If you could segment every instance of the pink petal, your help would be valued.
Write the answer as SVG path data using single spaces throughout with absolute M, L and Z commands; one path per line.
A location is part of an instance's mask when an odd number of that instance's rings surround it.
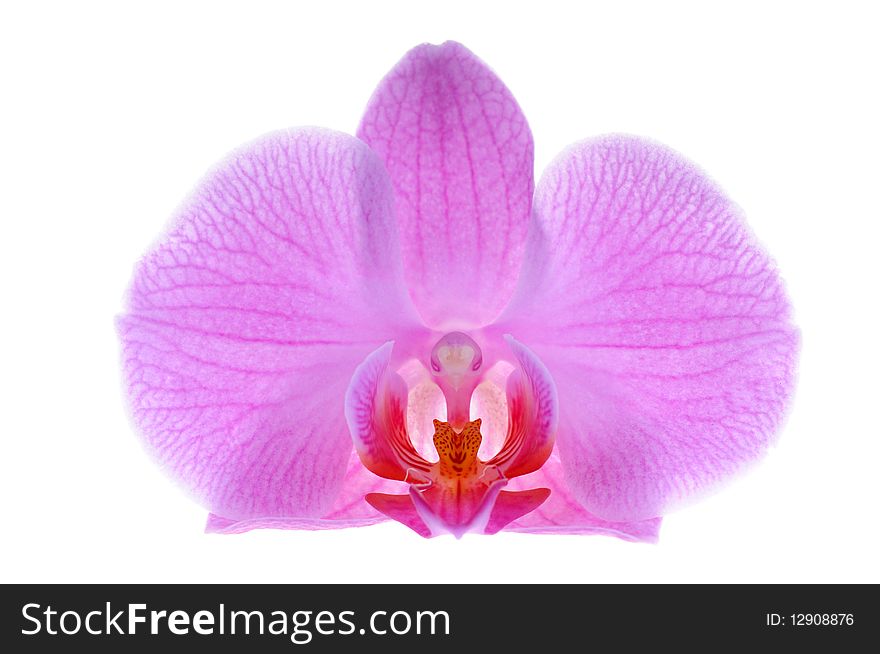
M 132 415 L 150 450 L 178 481 L 222 520 L 234 522 L 270 518 L 295 518 L 305 524 L 332 515 L 344 519 L 364 519 L 335 504 L 353 448 L 343 416 L 343 398 L 350 376 L 363 357 L 391 335 L 403 338 L 419 329 L 402 281 L 389 181 L 380 159 L 354 137 L 321 130 L 293 130 L 266 136 L 236 152 L 209 174 L 178 214 L 170 230 L 136 267 L 128 300 L 128 313 L 119 320 L 125 375 Z
M 543 503 L 504 527 L 505 531 L 540 534 L 564 534 L 607 535 L 635 542 L 657 542 L 662 518 L 653 518 L 637 521 L 614 521 L 604 520 L 588 512 L 574 497 L 566 482 L 563 468 L 558 452 L 554 452 L 540 470 L 528 475 L 512 480 L 508 486 L 511 490 L 531 488 L 537 486 L 549 487 L 550 491 L 549 498 Z
M 353 451 L 350 456 L 342 487 L 331 507 L 322 518 L 287 517 L 269 517 L 235 520 L 210 513 L 205 531 L 209 533 L 232 534 L 244 533 L 256 529 L 279 529 L 320 530 L 367 526 L 387 521 L 387 517 L 379 513 L 364 500 L 364 496 L 371 493 L 392 492 L 397 491 L 400 485 L 378 477 L 364 468 L 357 454 Z
M 504 307 L 512 291 L 523 254 L 533 188 L 533 141 L 526 121 L 508 88 L 478 59 L 459 43 L 447 42 L 439 46 L 426 44 L 411 50 L 381 82 L 367 108 L 357 134 L 384 160 L 392 179 L 402 238 L 404 263 L 410 291 L 422 317 L 433 327 L 452 320 L 485 325 Z
M 660 515 L 685 498 L 706 492 L 763 454 L 782 420 L 792 388 L 799 337 L 789 318 L 789 305 L 773 263 L 755 241 L 740 212 L 703 173 L 673 151 L 634 137 L 612 136 L 576 144 L 549 166 L 537 189 L 535 203 L 537 226 L 530 238 L 521 287 L 496 329 L 510 332 L 531 347 L 551 371 L 559 392 L 561 419 L 557 442 L 574 497 L 589 511 L 610 520 L 638 520 Z

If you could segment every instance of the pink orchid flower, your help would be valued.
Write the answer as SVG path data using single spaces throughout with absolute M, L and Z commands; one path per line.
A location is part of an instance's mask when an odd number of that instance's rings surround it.
M 211 511 L 207 531 L 235 533 L 257 528 L 318 529 L 370 525 L 391 517 L 424 536 L 473 532 L 606 533 L 630 540 L 656 541 L 661 515 L 688 498 L 706 492 L 763 454 L 778 429 L 791 392 L 799 339 L 777 271 L 746 226 L 739 209 L 695 166 L 661 145 L 631 136 L 607 136 L 576 143 L 557 157 L 534 189 L 532 135 L 512 94 L 486 66 L 460 44 L 417 46 L 380 82 L 355 137 L 320 129 L 292 129 L 263 137 L 232 154 L 202 181 L 167 233 L 136 267 L 125 314 L 119 321 L 127 388 L 133 417 L 149 448 L 177 480 Z

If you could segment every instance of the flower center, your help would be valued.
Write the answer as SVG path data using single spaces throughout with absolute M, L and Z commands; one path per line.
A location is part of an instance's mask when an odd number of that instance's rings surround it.
M 434 431 L 433 442 L 439 459 L 434 463 L 423 458 L 415 448 L 406 427 L 408 385 L 391 365 L 393 343 L 385 344 L 370 355 L 355 372 L 346 395 L 346 417 L 358 455 L 365 466 L 379 476 L 408 483 L 409 491 L 405 496 L 371 492 L 364 498 L 377 510 L 428 537 L 446 532 L 459 536 L 468 532 L 493 533 L 540 505 L 549 496 L 549 490 L 503 491 L 510 478 L 538 470 L 551 453 L 556 428 L 557 404 L 555 387 L 547 371 L 531 351 L 509 337 L 504 337 L 517 364 L 506 380 L 508 416 L 507 432 L 500 450 L 485 462 L 477 455 L 482 442 L 481 419 L 470 420 L 471 395 L 484 376 L 482 350 L 470 336 L 460 332 L 449 332 L 435 344 L 428 360 L 433 379 L 446 398 L 448 421 L 433 420 Z

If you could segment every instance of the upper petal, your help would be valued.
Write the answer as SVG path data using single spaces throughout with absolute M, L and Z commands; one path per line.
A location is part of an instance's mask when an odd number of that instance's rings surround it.
M 799 337 L 789 318 L 789 305 L 773 263 L 755 241 L 740 212 L 703 173 L 673 151 L 634 137 L 613 136 L 580 143 L 566 151 L 548 169 L 537 188 L 535 204 L 536 227 L 531 235 L 520 287 L 498 327 L 527 343 L 543 360 L 558 385 L 561 418 L 557 441 L 573 495 L 592 513 L 610 520 L 635 520 L 659 515 L 681 499 L 706 490 L 764 452 L 782 418 L 792 387 Z
M 369 103 L 357 134 L 384 160 L 391 175 L 402 238 L 402 248 L 407 282 L 418 310 L 427 323 L 438 328 L 455 321 L 475 325 L 488 323 L 504 307 L 514 287 L 523 254 L 533 188 L 533 142 L 527 123 L 509 90 L 487 66 L 457 42 L 447 42 L 439 46 L 425 44 L 410 51 L 381 82 Z
M 234 153 L 204 179 L 165 235 L 137 266 L 129 292 L 127 312 L 119 321 L 126 381 L 132 414 L 151 451 L 183 485 L 215 513 L 229 520 L 274 517 L 319 518 L 332 511 L 352 449 L 344 418 L 343 401 L 349 377 L 364 356 L 391 335 L 403 337 L 419 328 L 401 278 L 390 186 L 381 161 L 356 138 L 323 130 L 295 130 L 269 135 Z

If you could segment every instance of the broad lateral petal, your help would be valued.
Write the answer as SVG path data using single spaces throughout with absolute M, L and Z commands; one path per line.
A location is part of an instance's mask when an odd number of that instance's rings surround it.
M 321 518 L 286 517 L 268 517 L 234 520 L 210 513 L 205 529 L 208 533 L 231 534 L 243 533 L 257 529 L 279 529 L 316 530 L 339 529 L 372 525 L 386 521 L 387 517 L 381 514 L 364 501 L 364 496 L 371 493 L 392 492 L 399 490 L 399 484 L 378 477 L 365 468 L 356 452 L 351 452 L 341 491 L 330 508 Z
M 119 321 L 125 379 L 133 418 L 151 451 L 171 474 L 214 513 L 230 521 L 273 518 L 321 519 L 334 507 L 352 450 L 341 404 L 348 381 L 358 363 L 390 334 L 406 335 L 418 329 L 396 258 L 397 240 L 389 181 L 381 161 L 356 138 L 324 130 L 308 129 L 271 134 L 237 151 L 208 175 L 178 214 L 170 230 L 135 268 L 126 313 Z
M 792 390 L 799 338 L 789 318 L 789 305 L 775 266 L 750 233 L 740 211 L 703 173 L 672 150 L 635 137 L 611 136 L 580 143 L 565 151 L 546 171 L 536 191 L 535 220 L 519 289 L 497 327 L 527 342 L 549 369 L 558 386 L 561 411 L 557 443 L 574 497 L 590 512 L 607 520 L 640 520 L 663 514 L 684 499 L 707 491 L 763 454 L 782 420 Z
M 504 531 L 537 534 L 559 534 L 608 535 L 628 541 L 653 543 L 657 542 L 662 519 L 658 517 L 634 521 L 614 521 L 601 519 L 587 511 L 574 497 L 568 486 L 558 452 L 554 452 L 541 469 L 528 475 L 511 480 L 508 489 L 519 491 L 537 486 L 545 486 L 551 491 L 547 500 L 528 513 L 522 515 L 503 527 Z
M 392 179 L 402 239 L 404 265 L 411 294 L 423 319 L 435 328 L 450 320 L 486 325 L 504 307 L 514 287 L 523 254 L 533 188 L 533 142 L 527 122 L 510 92 L 492 71 L 461 44 L 450 41 L 438 46 L 427 44 L 412 49 L 381 82 L 369 103 L 357 134 L 384 160 Z

